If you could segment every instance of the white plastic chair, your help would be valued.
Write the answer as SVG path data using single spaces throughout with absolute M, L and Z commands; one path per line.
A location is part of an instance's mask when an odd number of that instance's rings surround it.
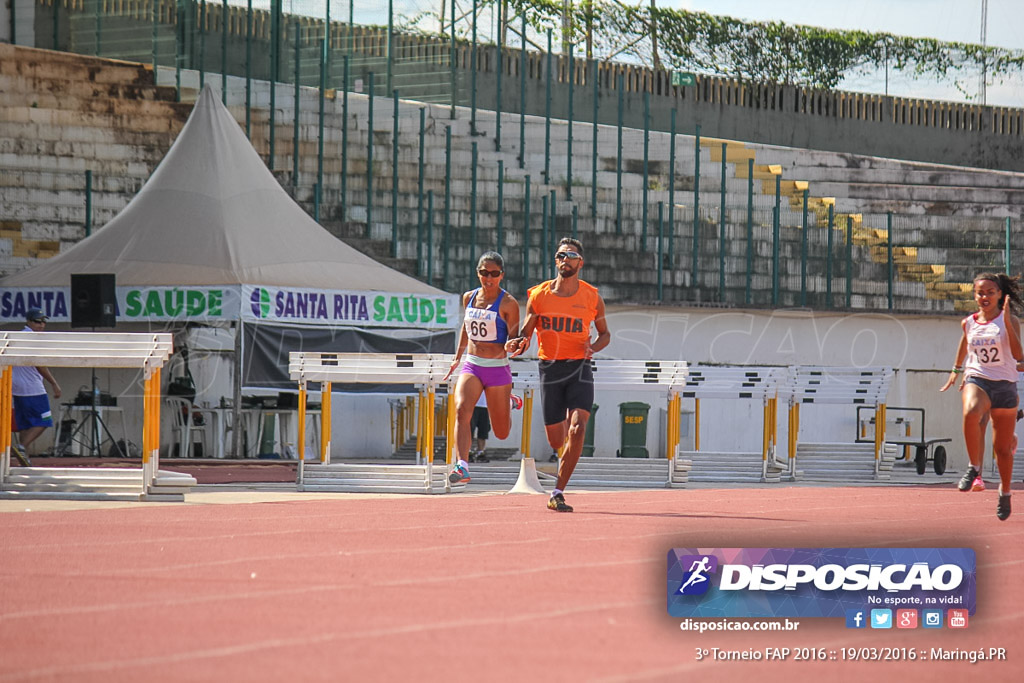
M 194 444 L 199 443 L 202 448 L 202 455 L 209 457 L 210 452 L 207 445 L 207 424 L 195 424 L 196 409 L 188 399 L 173 396 L 164 398 L 165 410 L 170 414 L 172 429 L 170 447 L 170 454 L 173 455 L 177 445 L 178 457 L 187 458 L 192 457 Z

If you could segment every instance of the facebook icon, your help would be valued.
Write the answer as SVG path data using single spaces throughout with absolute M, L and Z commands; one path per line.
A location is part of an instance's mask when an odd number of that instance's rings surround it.
M 846 627 L 849 628 L 859 629 L 866 628 L 866 612 L 862 609 L 848 609 L 846 612 Z

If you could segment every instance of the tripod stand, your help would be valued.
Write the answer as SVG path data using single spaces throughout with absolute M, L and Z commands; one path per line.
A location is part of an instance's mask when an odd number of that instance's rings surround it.
M 94 367 L 91 374 L 91 388 L 89 409 L 66 440 L 62 437 L 55 447 L 54 454 L 59 457 L 65 455 L 69 447 L 75 443 L 88 446 L 88 455 L 94 457 L 102 457 L 102 444 L 109 440 L 113 445 L 110 454 L 119 457 L 127 457 L 126 444 L 117 442 L 102 418 L 98 408 L 100 393 Z M 83 441 L 83 430 L 88 423 L 90 427 L 88 442 Z M 100 429 L 107 438 L 102 438 Z

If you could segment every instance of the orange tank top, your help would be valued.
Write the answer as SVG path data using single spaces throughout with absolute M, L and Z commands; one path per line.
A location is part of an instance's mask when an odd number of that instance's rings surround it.
M 580 280 L 578 292 L 571 296 L 559 296 L 551 291 L 552 279 L 527 290 L 532 310 L 537 317 L 538 357 L 545 360 L 585 359 L 585 349 L 590 336 L 590 327 L 596 316 L 599 297 L 597 288 Z

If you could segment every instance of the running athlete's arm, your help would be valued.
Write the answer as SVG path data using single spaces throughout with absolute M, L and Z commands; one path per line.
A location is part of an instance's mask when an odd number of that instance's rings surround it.
M 530 340 L 534 332 L 537 322 L 537 316 L 533 308 L 532 300 L 528 299 L 527 306 L 527 313 L 518 337 L 511 338 L 512 331 L 510 326 L 510 338 L 506 343 L 506 350 L 512 358 L 520 355 L 529 348 Z
M 961 323 L 963 331 L 956 354 L 954 365 L 946 382 L 939 391 L 945 391 L 949 388 L 956 382 L 957 376 L 963 372 L 963 365 L 967 355 L 966 321 Z
M 443 381 L 448 379 L 459 365 L 463 354 L 468 346 L 468 337 L 464 322 L 460 327 L 460 333 L 459 340 L 454 359 L 448 372 L 442 380 Z M 465 292 L 462 297 L 462 306 L 463 316 L 469 303 L 468 299 L 471 292 Z
M 1024 360 L 1024 350 L 1022 347 L 1020 337 L 1020 321 L 1017 317 L 1013 315 L 1010 297 L 1006 295 L 1003 306 L 1005 326 L 1007 333 L 1007 337 L 1011 352 L 1016 361 Z
M 502 300 L 500 314 L 505 321 L 508 331 L 508 337 L 511 339 L 519 336 L 520 312 L 519 304 L 513 296 L 506 293 Z
M 594 326 L 598 334 L 597 338 L 592 341 L 588 340 L 586 351 L 586 358 L 590 358 L 594 353 L 598 352 L 607 347 L 610 342 L 610 332 L 607 326 L 605 315 L 605 305 L 602 297 L 598 296 Z

